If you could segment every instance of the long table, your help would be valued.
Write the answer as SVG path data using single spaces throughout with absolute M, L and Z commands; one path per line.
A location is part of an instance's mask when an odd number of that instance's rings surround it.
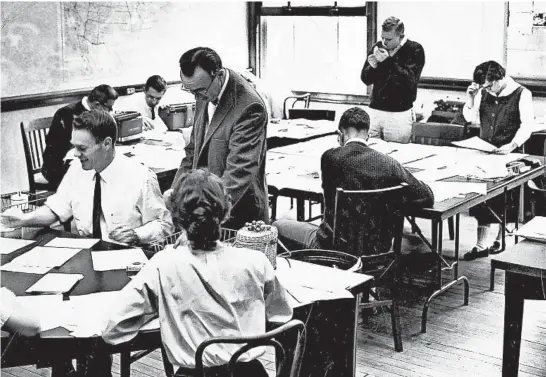
M 302 366 L 302 376 L 320 376 L 326 367 L 334 368 L 338 376 L 355 376 L 356 354 L 357 299 L 358 293 L 368 290 L 373 281 L 372 277 L 309 264 L 293 260 L 289 262 L 280 258 L 277 262 L 279 271 L 293 281 L 300 281 L 310 274 L 336 280 L 346 278 L 347 284 L 346 288 L 354 294 L 338 298 L 333 297 L 316 300 L 317 293 L 325 292 L 319 286 L 308 302 L 294 303 L 294 317 L 304 321 L 307 327 L 307 343 Z M 115 346 L 106 344 L 100 337 L 78 338 L 71 337 L 67 329 L 60 327 L 55 329 L 44 331 L 38 337 L 27 338 L 3 334 L 1 367 L 8 367 L 35 364 L 42 366 L 51 365 L 64 360 L 83 357 L 99 349 L 106 350 L 110 353 L 121 353 L 121 375 L 125 377 L 129 376 L 128 354 L 133 351 L 155 349 L 161 346 L 159 330 L 155 328 L 140 332 L 132 341 Z M 51 271 L 62 273 L 82 273 L 84 277 L 69 295 L 74 296 L 107 291 L 116 291 L 122 289 L 129 281 L 126 272 L 122 270 L 99 272 L 93 270 L 90 252 L 122 248 L 118 245 L 102 241 L 89 249 L 82 250 L 60 267 Z M 25 290 L 39 279 L 40 275 L 2 271 L 1 285 L 10 289 L 18 296 L 25 295 Z M 2 265 L 37 245 L 44 245 L 56 236 L 69 237 L 77 237 L 66 232 L 54 231 L 46 228 L 38 233 L 35 238 L 37 242 L 8 255 L 2 255 Z M 285 344 L 289 350 L 292 346 L 287 339 Z M 310 285 L 307 278 L 304 285 Z
M 511 248 L 506 252 L 491 259 L 491 267 L 505 270 L 505 301 L 504 324 L 503 358 L 502 377 L 512 377 L 518 375 L 524 303 L 525 299 L 546 300 L 546 281 L 546 243 L 524 240 Z
M 414 228 L 437 257 L 437 272 L 435 280 L 436 289 L 427 299 L 423 307 L 421 331 L 426 332 L 428 309 L 433 299 L 457 284 L 464 284 L 464 305 L 468 304 L 469 283 L 467 277 L 459 275 L 458 265 L 459 253 L 459 233 L 460 213 L 499 195 L 506 195 L 509 190 L 520 187 L 520 205 L 523 198 L 523 187 L 526 182 L 543 175 L 546 168 L 544 165 L 524 173 L 495 182 L 487 182 L 487 193 L 483 195 L 475 193 L 466 194 L 463 198 L 455 197 L 436 202 L 432 208 L 426 208 L 407 214 L 408 219 Z M 305 201 L 323 202 L 320 172 L 320 157 L 325 150 L 337 146 L 333 137 L 329 136 L 307 142 L 274 149 L 268 152 L 268 184 L 276 190 L 277 195 L 295 198 L 297 202 L 297 220 L 304 221 L 304 205 Z M 455 260 L 450 263 L 442 256 L 443 220 L 455 217 Z M 430 242 L 425 238 L 412 217 L 427 219 L 432 221 L 432 232 Z M 397 153 L 401 159 L 400 163 L 408 163 L 412 162 L 408 153 L 399 153 L 395 150 L 391 155 L 397 160 Z M 433 147 L 437 150 L 449 150 L 461 156 L 468 152 L 460 148 L 448 147 Z M 501 214 L 503 235 L 501 247 L 505 247 L 505 226 L 506 213 Z M 451 181 L 470 181 L 465 177 L 455 177 L 446 180 Z M 450 281 L 444 284 L 444 272 L 451 272 Z M 497 159 L 504 162 L 508 157 L 487 155 Z M 431 146 L 414 146 L 420 149 L 427 149 Z M 427 151 L 421 151 L 421 156 L 426 155 Z M 524 209 L 520 208 L 520 216 Z M 404 149 L 403 144 L 400 149 Z

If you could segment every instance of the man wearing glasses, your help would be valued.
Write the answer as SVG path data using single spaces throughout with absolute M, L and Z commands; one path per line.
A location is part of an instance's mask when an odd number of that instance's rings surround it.
M 46 138 L 46 147 L 43 154 L 43 160 L 42 173 L 44 177 L 48 182 L 52 191 L 56 191 L 57 188 L 68 169 L 69 164 L 65 163 L 64 159 L 67 153 L 72 147 L 70 141 L 72 133 L 74 119 L 86 111 L 97 109 L 111 112 L 115 102 L 119 95 L 111 86 L 103 84 L 96 87 L 86 96 L 82 100 L 63 107 L 57 110 L 54 116 Z
M 247 221 L 260 220 L 268 222 L 268 205 L 267 188 L 265 179 L 266 143 L 266 129 L 268 118 L 265 105 L 256 91 L 247 80 L 237 73 L 222 66 L 222 61 L 218 54 L 210 48 L 198 47 L 185 52 L 180 59 L 182 89 L 192 93 L 196 99 L 196 112 L 194 125 L 190 140 L 185 149 L 186 155 L 175 177 L 175 182 L 186 172 L 192 169 L 204 167 L 222 178 L 230 196 L 233 205 L 229 220 L 223 226 L 234 229 L 240 229 Z M 164 195 L 167 203 L 172 190 L 167 190 Z

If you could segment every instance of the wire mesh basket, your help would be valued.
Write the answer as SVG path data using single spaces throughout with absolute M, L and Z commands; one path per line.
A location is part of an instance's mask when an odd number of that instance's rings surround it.
M 10 208 L 19 208 L 25 213 L 31 212 L 35 210 L 39 207 L 44 205 L 47 198 L 53 193 L 49 192 L 37 193 L 23 192 L 18 193 L 13 193 L 1 195 L 1 207 L 0 211 L 2 212 Z M 20 196 L 26 196 L 27 199 L 21 202 L 17 201 L 17 202 L 12 201 L 12 197 L 17 194 Z
M 164 249 L 167 245 L 172 245 L 176 242 L 179 237 L 185 234 L 185 231 L 179 231 L 156 242 L 150 244 L 147 248 L 147 250 L 153 253 L 156 253 Z M 238 231 L 226 228 L 220 228 L 220 241 L 226 244 L 233 244 L 235 241 L 237 232 Z

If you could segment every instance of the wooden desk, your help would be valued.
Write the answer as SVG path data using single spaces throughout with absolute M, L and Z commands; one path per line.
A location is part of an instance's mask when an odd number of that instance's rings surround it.
M 355 294 L 349 298 L 343 298 L 320 300 L 310 303 L 296 305 L 294 309 L 294 317 L 306 323 L 307 341 L 302 368 L 306 376 L 322 376 L 326 367 L 336 371 L 336 376 L 355 377 L 356 357 L 357 293 L 367 291 L 372 283 L 373 277 L 361 274 L 356 274 L 297 261 L 288 262 L 279 257 L 278 268 L 290 276 L 290 280 L 305 279 L 308 273 L 333 279 L 340 280 L 340 276 L 347 277 L 348 284 L 345 288 Z M 107 344 L 100 337 L 82 338 L 73 338 L 65 328 L 56 328 L 42 333 L 37 337 L 28 338 L 22 337 L 3 338 L 1 345 L 1 366 L 7 367 L 36 364 L 45 366 L 75 358 L 80 358 L 101 349 L 111 353 L 122 353 L 121 377 L 128 377 L 130 372 L 128 358 L 129 352 L 159 348 L 162 344 L 158 328 L 142 331 L 130 342 L 114 346 Z M 82 250 L 54 272 L 81 273 L 85 277 L 75 288 L 71 295 L 82 295 L 97 292 L 121 290 L 129 280 L 124 270 L 97 272 L 93 270 L 90 250 Z M 25 290 L 39 279 L 41 275 L 18 273 L 3 271 L 1 275 L 1 285 L 10 289 L 17 295 L 25 295 Z M 67 233 L 45 229 L 36 236 L 37 245 L 44 245 L 56 236 L 78 237 Z M 1 263 L 6 263 L 32 248 L 36 243 L 4 257 Z M 101 241 L 91 250 L 119 249 L 121 246 Z M 287 340 L 286 346 L 289 350 L 292 344 Z
M 502 377 L 512 377 L 518 375 L 524 302 L 525 299 L 546 300 L 546 244 L 525 240 L 515 245 L 504 253 L 494 257 L 491 261 L 492 267 L 505 270 L 505 305 Z

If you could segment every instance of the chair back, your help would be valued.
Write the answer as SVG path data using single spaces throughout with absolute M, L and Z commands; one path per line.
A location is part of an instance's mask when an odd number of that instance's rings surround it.
M 41 170 L 43 163 L 43 155 L 46 145 L 46 136 L 52 121 L 52 117 L 42 118 L 33 120 L 27 123 L 23 122 L 20 124 L 23 145 L 29 178 L 30 188 L 34 187 L 35 184 L 34 179 L 34 174 L 41 172 Z
M 306 109 L 308 109 L 310 104 L 310 93 L 305 93 L 307 94 L 299 95 L 289 96 L 285 98 L 283 105 L 283 114 L 285 119 L 291 119 L 289 118 L 288 107 L 288 102 L 290 101 L 292 102 L 290 108 L 294 108 L 295 104 L 298 102 L 303 102 L 305 110 Z
M 411 139 L 413 143 L 420 144 L 443 146 L 450 145 L 452 141 L 458 141 L 465 138 L 466 130 L 467 127 L 463 125 L 450 124 L 444 123 L 414 123 L 413 126 Z
M 195 377 L 204 377 L 203 355 L 207 347 L 213 344 L 243 344 L 232 356 L 228 364 L 228 368 L 232 376 L 236 362 L 238 361 L 239 357 L 251 349 L 258 347 L 271 346 L 275 347 L 277 361 L 276 376 L 286 375 L 292 377 L 298 377 L 299 375 L 304 348 L 305 340 L 305 327 L 302 321 L 294 319 L 279 327 L 262 335 L 258 335 L 245 337 L 215 337 L 205 340 L 198 346 L 195 356 Z M 287 352 L 283 346 L 276 338 L 287 335 L 292 332 L 297 335 L 295 348 L 293 358 L 288 357 Z M 291 366 L 286 365 L 286 361 L 292 359 Z M 287 374 L 285 370 L 287 366 L 289 369 Z
M 301 249 L 303 250 L 290 251 L 277 255 L 280 257 L 288 258 L 319 265 L 335 268 L 352 272 L 359 272 L 362 266 L 362 261 L 357 257 L 353 255 L 338 251 L 318 249 Z
M 402 190 L 407 186 L 406 182 L 396 186 L 379 189 L 367 190 L 347 190 L 337 187 L 334 205 L 334 215 L 332 241 L 332 249 L 341 250 L 358 257 L 381 254 L 389 251 L 393 245 L 393 238 L 395 238 L 395 244 L 401 242 L 404 218 L 400 208 Z

